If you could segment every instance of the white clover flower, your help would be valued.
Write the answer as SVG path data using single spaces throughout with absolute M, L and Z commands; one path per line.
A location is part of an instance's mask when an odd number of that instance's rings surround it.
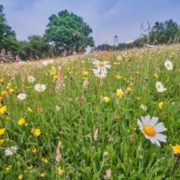
M 167 130 L 162 122 L 157 124 L 158 118 L 159 117 L 152 117 L 152 118 L 151 120 L 149 115 L 148 115 L 144 117 L 141 117 L 141 122 L 138 118 L 137 124 L 138 124 L 140 129 L 147 139 L 149 139 L 152 143 L 158 145 L 156 146 L 160 146 L 160 145 L 159 141 L 164 142 L 166 142 L 166 138 L 168 138 L 164 135 L 160 133 L 163 132 Z
M 167 90 L 166 87 L 165 89 L 161 82 L 156 82 L 156 87 L 158 92 L 162 92 Z
M 27 95 L 22 93 L 18 95 L 17 98 L 21 100 L 22 100 L 26 99 Z
M 167 69 L 168 70 L 172 70 L 173 68 L 173 64 L 170 60 L 166 60 L 164 63 L 164 64 Z

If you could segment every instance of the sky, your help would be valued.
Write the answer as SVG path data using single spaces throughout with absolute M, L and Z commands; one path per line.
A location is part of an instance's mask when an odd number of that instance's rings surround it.
M 8 25 L 12 27 L 16 34 L 18 40 L 27 40 L 28 36 L 35 35 L 39 35 L 43 36 L 47 25 L 49 21 L 48 18 L 53 14 L 57 15 L 61 11 L 65 9 L 76 14 L 77 15 L 82 17 L 84 21 L 92 28 L 93 32 L 91 35 L 93 36 L 96 46 L 105 43 L 105 39 L 108 38 L 109 40 L 108 44 L 113 45 L 114 41 L 114 36 L 117 35 L 118 37 L 118 43 L 126 42 L 134 40 L 141 36 L 143 32 L 140 27 L 143 22 L 144 28 L 147 28 L 147 21 L 152 25 L 157 21 L 162 22 L 171 19 L 180 25 L 180 0 L 0 0 L 0 4 L 2 4 L 4 8 L 4 12 Z

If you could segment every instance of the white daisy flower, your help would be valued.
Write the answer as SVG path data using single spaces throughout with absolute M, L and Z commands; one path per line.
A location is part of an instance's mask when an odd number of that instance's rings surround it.
M 21 100 L 22 100 L 26 99 L 27 95 L 22 93 L 18 95 L 17 98 Z
M 44 61 L 41 63 L 45 66 L 46 66 L 54 62 L 54 60 L 52 59 Z
M 12 150 L 17 151 L 18 149 L 18 147 L 16 146 L 11 146 L 11 148 Z
M 41 92 L 45 90 L 46 89 L 46 85 L 42 84 L 36 84 L 34 87 L 34 88 L 36 91 Z
M 28 82 L 29 82 L 33 83 L 35 80 L 36 79 L 32 76 L 28 76 Z
M 140 129 L 147 139 L 149 139 L 152 143 L 158 145 L 156 146 L 160 146 L 160 145 L 159 141 L 164 142 L 166 142 L 166 138 L 168 138 L 164 135 L 160 133 L 163 132 L 167 130 L 162 122 L 157 124 L 158 118 L 159 117 L 152 117 L 152 118 L 151 120 L 149 114 L 148 116 L 142 117 L 141 116 L 142 121 L 141 122 L 138 118 L 137 124 L 138 124 Z
M 14 154 L 12 153 L 15 153 L 18 149 L 18 147 L 16 146 L 12 146 L 9 148 L 5 149 L 4 153 L 6 156 L 10 156 Z
M 99 68 L 99 69 L 102 73 L 104 71 L 108 71 L 106 69 L 111 67 L 108 63 L 110 62 L 106 61 L 101 61 L 94 59 L 92 63 L 98 68 Z
M 147 107 L 143 104 L 141 104 L 140 107 L 143 111 L 146 111 L 147 109 Z
M 93 69 L 93 71 L 96 77 L 100 78 L 101 79 L 106 77 L 107 73 L 107 71 L 100 71 L 99 67 L 98 69 Z
M 156 82 L 156 87 L 158 92 L 162 92 L 167 90 L 166 87 L 165 89 L 161 82 Z
M 164 63 L 164 64 L 167 69 L 168 70 L 172 70 L 173 69 L 173 65 L 171 61 L 170 60 L 166 60 Z
M 13 151 L 9 148 L 5 149 L 4 155 L 5 154 L 7 156 L 11 156 L 13 153 Z
M 120 61 L 121 59 L 122 61 L 122 56 L 120 55 L 115 58 Z

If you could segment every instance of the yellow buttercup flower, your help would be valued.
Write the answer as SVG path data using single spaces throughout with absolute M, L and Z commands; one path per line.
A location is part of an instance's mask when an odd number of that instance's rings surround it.
M 41 172 L 40 177 L 45 177 L 45 172 L 43 173 L 42 174 Z
M 21 180 L 23 179 L 23 175 L 22 174 L 18 176 L 18 179 Z
M 159 109 L 162 109 L 164 105 L 164 102 L 160 102 L 158 105 Z
M 8 107 L 4 106 L 0 108 L 0 114 L 5 114 L 7 112 L 7 108 Z
M 7 94 L 7 91 L 1 91 L 1 95 L 3 96 Z
M 41 133 L 40 129 L 36 129 L 32 128 L 31 132 L 36 136 L 39 136 Z
M 127 93 L 130 93 L 131 91 L 131 87 L 128 87 L 126 90 Z
M 122 90 L 123 89 L 117 89 L 116 94 L 116 96 L 120 98 L 121 100 L 124 94 Z
M 4 139 L 1 139 L 0 142 L 0 146 L 4 143 Z
M 0 83 L 4 83 L 4 79 L 2 77 L 0 80 Z
M 5 128 L 1 128 L 3 129 L 0 129 L 0 136 L 3 136 L 5 132 Z
M 29 107 L 27 108 L 29 112 L 33 112 L 31 108 Z
M 51 74 L 55 75 L 57 71 L 55 67 L 52 67 L 51 70 Z
M 9 89 L 10 94 L 11 93 L 14 93 L 16 91 L 13 89 Z
M 158 74 L 154 74 L 154 78 L 158 78 L 159 77 Z
M 21 126 L 25 124 L 26 122 L 24 118 L 22 118 L 18 121 L 18 125 Z
M 116 77 L 118 80 L 122 79 L 122 76 L 118 75 L 116 75 Z
M 41 160 L 47 164 L 48 162 L 49 161 L 45 158 L 41 158 L 43 159 Z
M 170 145 L 172 148 L 174 154 L 176 155 L 180 155 L 180 145 L 176 144 L 176 146 L 172 146 L 170 143 Z
M 62 170 L 60 166 L 59 168 L 58 166 L 57 173 L 60 177 L 64 172 L 63 168 Z
M 84 76 L 88 76 L 88 71 L 84 71 L 83 74 Z
M 4 169 L 6 170 L 7 171 L 8 171 L 12 169 L 12 165 L 10 165 Z
M 35 149 L 34 147 L 32 150 L 33 153 L 36 153 L 37 151 L 36 147 Z
M 56 75 L 53 76 L 53 81 L 56 81 L 58 78 L 58 76 Z
M 122 58 L 125 59 L 126 58 L 126 54 L 122 54 Z
M 108 97 L 104 97 L 103 100 L 107 103 L 111 102 L 110 101 L 110 98 Z

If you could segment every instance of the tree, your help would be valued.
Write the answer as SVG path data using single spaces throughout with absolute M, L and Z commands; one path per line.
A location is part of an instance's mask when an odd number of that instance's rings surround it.
M 89 25 L 86 24 L 81 17 L 78 16 L 73 13 L 70 13 L 66 10 L 59 12 L 57 16 L 52 14 L 49 18 L 49 22 L 45 31 L 45 37 L 47 41 L 51 44 L 58 50 L 68 51 L 66 52 L 71 55 L 73 51 L 80 52 L 84 51 L 87 46 L 94 46 L 94 42 L 92 37 L 88 36 L 93 32 Z
M 179 31 L 179 29 L 178 24 L 171 19 L 170 20 L 163 22 L 165 23 L 160 22 L 156 22 L 152 28 L 152 29 L 149 35 L 150 37 L 150 42 L 153 43 L 155 42 L 159 44 L 160 42 L 160 44 L 165 43 L 170 43 L 174 42 L 175 39 Z
M 1 42 L 3 38 L 10 36 L 10 37 L 14 38 L 16 37 L 15 32 L 15 30 L 14 32 L 8 24 L 7 26 L 7 22 L 5 16 L 3 12 L 3 8 L 4 9 L 2 5 L 0 5 L 0 42 Z
M 49 56 L 51 52 L 50 53 L 51 49 L 51 46 L 47 44 L 47 41 L 46 43 L 45 38 L 37 35 L 33 35 L 28 37 L 28 41 L 21 41 L 22 49 L 21 47 L 20 57 L 23 59 L 38 59 L 45 58 Z

